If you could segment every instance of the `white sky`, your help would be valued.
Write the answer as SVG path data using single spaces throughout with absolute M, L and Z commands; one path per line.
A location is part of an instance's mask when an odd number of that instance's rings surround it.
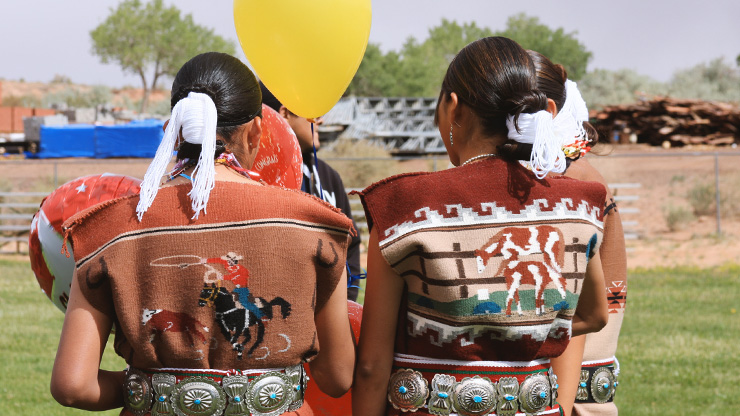
M 428 29 L 439 24 L 442 18 L 464 22 L 475 21 L 478 25 L 496 30 L 504 29 L 507 17 L 520 12 L 539 17 L 541 21 L 552 28 L 563 27 L 566 32 L 578 31 L 577 38 L 594 54 L 588 69 L 601 68 L 611 69 L 630 68 L 661 81 L 667 81 L 675 70 L 686 68 L 723 56 L 732 64 L 740 51 L 740 0 L 712 0 L 698 1 L 676 0 L 532 0 L 522 1 L 498 0 L 373 0 L 373 20 L 370 42 L 378 43 L 384 51 L 398 50 L 410 35 L 421 41 L 427 37 Z M 115 65 L 103 65 L 92 53 L 89 32 L 106 18 L 110 8 L 118 5 L 118 0 L 0 0 L 0 78 L 49 82 L 56 73 L 69 76 L 73 82 L 114 86 L 139 85 L 138 77 L 126 75 Z M 184 13 L 191 13 L 196 22 L 215 29 L 216 33 L 236 41 L 231 0 L 164 0 L 168 4 L 176 4 Z

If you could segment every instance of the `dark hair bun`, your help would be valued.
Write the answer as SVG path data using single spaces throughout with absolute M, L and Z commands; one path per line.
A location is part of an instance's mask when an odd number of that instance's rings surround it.
M 528 161 L 531 159 L 531 155 L 533 148 L 533 144 L 520 143 L 510 140 L 505 143 L 498 146 L 498 151 L 499 155 L 505 159 L 514 161 L 519 160 L 523 160 Z
M 534 90 L 527 91 L 516 97 L 506 100 L 505 109 L 509 115 L 517 116 L 522 113 L 534 113 L 538 111 L 546 109 L 547 105 L 547 98 L 545 94 L 535 88 Z
M 188 96 L 190 92 L 202 93 L 208 95 L 215 103 L 216 101 L 217 93 L 211 88 L 205 85 L 198 84 L 194 85 L 181 88 L 177 91 L 172 94 L 171 103 L 172 109 L 179 101 Z
M 536 89 L 522 93 L 520 96 L 509 99 L 505 101 L 506 110 L 509 115 L 514 117 L 514 123 L 518 131 L 518 119 L 521 113 L 536 113 L 536 112 L 547 109 L 547 98 L 544 93 Z

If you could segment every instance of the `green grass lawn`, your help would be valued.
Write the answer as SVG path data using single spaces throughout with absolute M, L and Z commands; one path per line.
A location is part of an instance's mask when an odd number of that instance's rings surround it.
M 627 311 L 618 352 L 621 365 L 620 385 L 616 400 L 622 415 L 740 415 L 740 396 L 737 392 L 740 385 L 740 272 L 740 266 L 704 269 L 687 268 L 638 270 L 630 272 Z M 24 261 L 0 259 L 0 350 L 2 357 L 0 368 L 0 415 L 81 415 L 87 413 L 60 407 L 50 395 L 48 386 L 63 316 L 40 291 L 28 263 Z M 122 369 L 125 365 L 109 346 L 103 358 L 103 369 Z M 101 414 L 117 416 L 118 410 Z
M 620 385 L 615 399 L 622 415 L 740 415 L 740 371 L 740 269 L 739 265 L 708 269 L 686 268 L 666 268 L 633 270 L 629 275 L 627 308 L 617 354 L 621 364 Z
M 47 416 L 66 415 L 88 415 L 88 412 L 61 407 L 49 394 L 49 381 L 63 321 L 63 313 L 56 308 L 40 290 L 28 261 L 4 260 L 0 257 L 0 351 L 2 355 L 0 362 L 0 415 L 43 415 Z M 102 368 L 116 370 L 125 369 L 125 362 L 113 352 L 112 336 L 103 358 Z M 120 410 L 97 413 L 103 415 L 118 415 Z

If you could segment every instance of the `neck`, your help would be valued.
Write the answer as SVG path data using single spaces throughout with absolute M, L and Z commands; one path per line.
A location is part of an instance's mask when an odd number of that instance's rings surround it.
M 503 136 L 478 135 L 472 134 L 468 140 L 460 144 L 460 147 L 457 152 L 458 158 L 457 166 L 461 165 L 472 158 L 482 155 L 498 154 L 498 146 L 504 144 L 507 139 Z
M 245 176 L 225 165 L 218 162 L 215 167 L 215 174 L 216 172 L 215 181 L 240 182 L 256 184 L 257 182 Z

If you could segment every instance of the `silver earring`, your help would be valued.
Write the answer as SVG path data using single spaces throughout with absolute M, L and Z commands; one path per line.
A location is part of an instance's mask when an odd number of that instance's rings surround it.
M 450 133 L 449 138 L 451 148 L 453 145 L 453 129 L 452 124 L 450 128 Z

